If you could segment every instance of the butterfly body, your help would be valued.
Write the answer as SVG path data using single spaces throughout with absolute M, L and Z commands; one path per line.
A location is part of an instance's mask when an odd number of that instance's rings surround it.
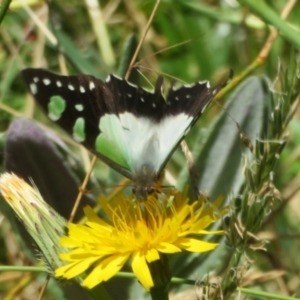
M 82 144 L 93 153 L 110 166 L 133 181 L 134 191 L 138 199 L 146 199 L 147 195 L 156 189 L 156 183 L 159 179 L 163 169 L 174 150 L 211 101 L 216 93 L 223 85 L 210 89 L 208 82 L 198 82 L 190 86 L 184 86 L 178 89 L 171 87 L 165 100 L 162 91 L 163 77 L 158 78 L 154 92 L 147 91 L 113 75 L 109 76 L 105 82 L 92 76 L 86 75 L 61 76 L 42 69 L 26 69 L 21 72 L 31 93 L 49 117 L 70 134 L 78 142 Z M 55 105 L 61 108 L 54 110 Z

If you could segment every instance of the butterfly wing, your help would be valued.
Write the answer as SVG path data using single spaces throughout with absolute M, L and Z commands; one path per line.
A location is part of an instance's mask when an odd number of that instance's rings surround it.
M 199 117 L 218 91 L 223 85 L 210 89 L 208 82 L 199 82 L 190 86 L 184 86 L 178 89 L 170 88 L 166 101 L 162 94 L 162 77 L 158 79 L 154 92 L 150 92 L 127 82 L 126 80 L 110 75 L 105 82 L 88 75 L 66 76 L 57 75 L 42 69 L 26 69 L 22 71 L 23 77 L 34 97 L 51 119 L 57 123 L 77 140 L 111 167 L 141 186 L 151 186 L 157 179 L 161 171 L 179 143 Z M 61 108 L 55 112 L 51 107 L 55 101 L 61 102 Z
M 167 98 L 167 104 L 166 109 L 160 122 L 158 132 L 161 151 L 161 156 L 158 163 L 159 167 L 158 172 L 162 170 L 176 148 L 186 135 L 194 124 L 199 118 L 221 88 L 222 88 L 227 84 L 225 82 L 211 89 L 208 81 L 204 81 L 202 82 L 198 82 L 192 85 L 186 85 L 179 88 L 178 89 L 170 88 Z
M 103 133 L 107 133 L 119 144 L 119 148 L 126 147 L 122 151 L 129 158 L 132 169 L 134 185 L 147 186 L 151 186 L 158 178 L 161 171 L 177 146 L 200 116 L 218 91 L 225 85 L 223 84 L 211 89 L 208 82 L 199 82 L 190 86 L 184 86 L 178 89 L 171 88 L 168 93 L 167 99 L 165 101 L 162 91 L 162 81 L 159 77 L 154 92 L 150 92 L 138 87 L 132 85 L 126 81 L 111 75 L 107 83 L 109 89 L 114 91 L 117 95 L 115 98 L 117 102 L 118 112 L 117 116 L 108 112 L 100 121 L 100 128 Z
M 101 134 L 99 126 L 101 118 L 108 113 L 116 115 L 118 112 L 117 107 L 113 92 L 107 87 L 106 83 L 92 76 L 85 75 L 69 76 L 63 76 L 52 73 L 42 69 L 33 69 L 29 68 L 22 71 L 23 77 L 31 93 L 49 117 L 59 125 L 79 142 L 110 166 L 128 178 L 132 177 L 131 169 L 128 158 L 116 148 L 111 138 L 99 140 Z M 54 107 L 60 104 L 61 108 L 55 111 Z M 114 124 L 111 125 L 114 129 Z

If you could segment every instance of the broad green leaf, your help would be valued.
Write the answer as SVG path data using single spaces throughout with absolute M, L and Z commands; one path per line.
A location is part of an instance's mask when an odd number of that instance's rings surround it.
M 255 139 L 261 137 L 264 127 L 264 121 L 266 109 L 270 100 L 269 94 L 264 87 L 265 80 L 254 77 L 250 77 L 241 84 L 233 93 L 229 99 L 225 108 L 211 125 L 205 134 L 201 133 L 195 141 L 192 148 L 197 168 L 199 172 L 199 189 L 213 199 L 220 195 L 229 196 L 238 195 L 244 182 L 242 158 L 242 155 L 251 155 L 250 150 L 243 145 L 241 141 L 239 132 L 236 125 L 228 114 L 238 123 L 240 127 L 250 140 L 254 143 Z M 194 271 L 199 272 L 199 266 L 201 266 L 201 273 L 204 274 L 215 268 L 219 260 L 223 255 L 224 247 L 219 247 L 214 251 L 206 254 L 196 255 L 181 254 L 172 260 L 172 264 L 176 271 L 176 276 L 184 276 L 191 275 Z M 183 182 L 179 179 L 180 185 L 179 190 L 184 186 Z M 181 176 L 186 176 L 186 171 L 183 171 Z
M 199 176 L 199 189 L 213 199 L 221 195 L 226 195 L 238 193 L 243 183 L 242 164 L 241 160 L 244 150 L 249 154 L 251 151 L 243 146 L 237 126 L 234 122 L 237 122 L 242 130 L 253 143 L 255 139 L 259 137 L 263 127 L 264 112 L 268 97 L 268 93 L 265 92 L 262 80 L 255 77 L 250 77 L 239 86 L 231 96 L 225 108 L 211 125 L 205 134 L 200 133 L 191 146 Z M 182 176 L 186 176 L 186 170 L 182 172 L 179 181 L 182 184 L 177 188 L 182 189 L 185 183 L 182 179 Z

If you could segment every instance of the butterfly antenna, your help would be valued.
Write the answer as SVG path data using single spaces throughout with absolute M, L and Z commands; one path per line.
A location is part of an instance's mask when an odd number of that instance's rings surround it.
M 245 147 L 249 148 L 252 154 L 254 149 L 254 148 L 252 143 L 248 136 L 244 133 L 242 129 L 238 123 L 231 115 L 228 110 L 221 105 L 216 101 L 213 101 L 215 104 L 219 106 L 222 110 L 226 112 L 229 117 L 236 125 L 240 135 L 240 138 L 242 142 Z M 233 68 L 232 70 L 231 68 L 227 79 L 227 80 L 220 85 L 219 88 L 219 89 L 223 87 L 228 84 L 228 83 L 232 78 L 234 74 Z M 217 98 L 216 96 L 215 98 Z
M 166 77 L 171 78 L 175 81 L 173 82 L 179 82 L 183 84 L 186 84 L 186 82 L 179 78 L 174 76 L 172 76 L 169 74 L 164 72 L 158 71 L 148 67 L 144 66 L 140 66 L 135 70 L 138 70 L 136 71 L 140 73 L 139 74 L 145 78 L 145 80 L 151 84 L 148 79 L 144 76 L 142 72 L 140 72 L 138 68 L 153 72 L 159 75 L 161 75 Z
M 215 104 L 219 106 L 222 110 L 226 112 L 228 116 L 236 125 L 239 132 L 241 141 L 242 141 L 243 145 L 251 151 L 252 154 L 254 150 L 254 149 L 253 145 L 251 141 L 247 135 L 244 132 L 238 123 L 231 115 L 229 112 L 229 111 L 216 101 L 214 101 Z
M 188 39 L 188 40 L 178 43 L 174 45 L 172 45 L 168 47 L 166 47 L 162 49 L 152 53 L 142 58 L 137 62 L 135 64 L 136 67 L 140 67 L 138 66 L 145 60 L 157 55 L 157 54 L 162 53 L 169 50 L 173 48 L 179 47 L 186 44 L 191 42 L 194 39 Z
M 109 185 L 104 187 L 100 187 L 89 189 L 82 189 L 80 186 L 79 191 L 83 194 L 90 194 L 96 191 L 107 190 L 105 189 L 114 188 L 118 188 L 122 189 L 133 185 L 130 184 L 126 185 L 127 184 L 123 185 L 125 184 L 120 184 L 118 185 Z

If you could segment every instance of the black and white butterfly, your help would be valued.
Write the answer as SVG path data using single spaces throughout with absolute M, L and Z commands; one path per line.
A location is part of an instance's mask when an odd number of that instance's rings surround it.
M 209 82 L 198 82 L 189 86 L 183 86 L 177 89 L 171 87 L 165 100 L 162 91 L 163 78 L 159 77 L 153 92 L 148 91 L 114 75 L 110 75 L 105 82 L 90 75 L 61 76 L 42 69 L 34 69 L 30 68 L 22 71 L 23 77 L 31 93 L 47 114 L 49 118 L 56 122 L 76 140 L 114 169 L 133 181 L 133 189 L 138 199 L 143 200 L 153 191 L 165 165 L 177 146 L 182 140 L 216 94 L 225 84 L 210 88 Z

